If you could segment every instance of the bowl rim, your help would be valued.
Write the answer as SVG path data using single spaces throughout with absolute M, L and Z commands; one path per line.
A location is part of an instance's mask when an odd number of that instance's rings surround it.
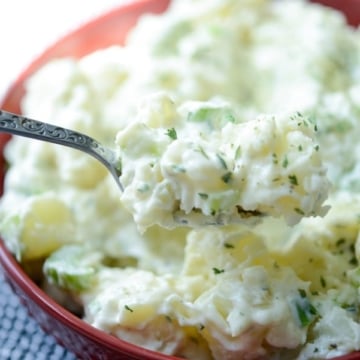
M 21 267 L 14 257 L 7 248 L 3 240 L 0 238 L 0 268 L 2 267 L 6 281 L 12 286 L 11 280 L 34 302 L 50 315 L 63 325 L 67 326 L 98 344 L 105 345 L 113 351 L 118 351 L 121 346 L 121 351 L 125 351 L 134 355 L 143 357 L 150 360 L 180 360 L 180 358 L 154 351 L 126 341 L 109 334 L 102 330 L 96 328 L 75 315 L 59 304 L 41 289 L 26 273 Z M 55 336 L 45 329 L 44 331 L 49 335 Z M 55 337 L 57 341 L 61 340 Z

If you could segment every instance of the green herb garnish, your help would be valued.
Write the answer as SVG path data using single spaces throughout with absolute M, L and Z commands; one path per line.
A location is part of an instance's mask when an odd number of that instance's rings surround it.
M 278 164 L 278 160 L 277 155 L 278 154 L 274 153 L 272 155 L 273 162 L 274 164 Z
M 349 264 L 352 265 L 358 265 L 358 261 L 356 257 L 355 256 L 353 257 L 349 260 Z
M 219 269 L 215 267 L 213 268 L 212 269 L 215 275 L 217 275 L 225 272 L 225 270 L 223 269 Z
M 228 169 L 227 164 L 223 157 L 218 153 L 216 153 L 216 156 L 220 162 L 221 166 L 226 170 Z
M 199 193 L 197 194 L 201 197 L 200 198 L 205 200 L 208 199 L 209 195 L 206 193 Z
M 205 151 L 200 145 L 197 149 L 194 150 L 197 151 L 201 153 L 206 159 L 209 159 L 209 157 Z
M 233 249 L 234 247 L 234 245 L 229 243 L 224 243 L 224 247 L 228 249 Z
M 134 310 L 127 305 L 124 306 L 124 307 L 127 311 L 132 312 L 134 312 Z
M 283 168 L 287 168 L 287 167 L 289 163 L 287 156 L 285 156 L 284 160 L 283 158 L 282 166 Z
M 336 241 L 336 246 L 338 247 L 344 244 L 346 241 L 344 238 L 341 238 Z
M 150 185 L 146 183 L 143 184 L 137 188 L 137 191 L 141 193 L 144 193 L 150 190 Z
M 176 140 L 177 138 L 177 133 L 175 129 L 176 128 L 171 128 L 167 129 L 166 135 L 170 137 L 171 139 Z
M 239 145 L 236 150 L 235 153 L 235 160 L 239 159 L 241 156 L 241 154 L 242 150 L 240 145 Z
M 298 184 L 298 180 L 296 175 L 289 175 L 288 178 L 291 184 L 292 185 L 297 186 Z
M 295 314 L 300 326 L 302 327 L 306 327 L 307 326 L 313 321 L 317 314 L 317 310 L 316 309 L 311 303 L 307 296 L 306 291 L 303 289 L 298 289 L 299 295 L 299 296 L 295 298 L 294 306 L 296 311 Z
M 232 172 L 228 172 L 224 174 L 221 178 L 223 182 L 228 184 L 231 181 L 232 177 Z
M 173 170 L 174 171 L 178 173 L 185 173 L 186 171 L 186 170 L 182 165 L 174 164 L 171 166 Z

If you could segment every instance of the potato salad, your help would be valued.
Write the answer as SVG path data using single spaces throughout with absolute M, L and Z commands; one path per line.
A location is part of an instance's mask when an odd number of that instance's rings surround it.
M 148 349 L 191 360 L 288 360 L 329 359 L 360 349 L 360 31 L 347 25 L 340 12 L 303 0 L 173 0 L 166 12 L 160 15 L 144 15 L 128 36 L 126 43 L 99 50 L 80 59 L 66 58 L 52 60 L 28 79 L 21 110 L 27 116 L 83 132 L 115 150 L 121 162 L 123 193 L 103 165 L 84 153 L 48 143 L 14 137 L 6 144 L 5 155 L 9 165 L 0 202 L 0 233 L 6 245 L 25 269 L 40 265 L 43 288 L 71 309 L 80 308 L 83 320 L 105 332 Z
M 322 205 L 327 196 L 329 184 L 319 151 L 319 145 L 315 139 L 317 126 L 300 113 L 261 115 L 249 121 L 242 121 L 229 105 L 212 101 L 183 102 L 179 107 L 167 96 L 156 95 L 143 106 L 139 115 L 127 126 L 117 134 L 116 143 L 119 147 L 123 173 L 120 178 L 125 190 L 121 198 L 123 205 L 132 213 L 140 231 L 156 224 L 165 227 L 175 227 L 179 224 L 192 226 L 226 224 L 239 222 L 252 223 L 264 216 L 283 217 L 291 226 L 304 217 L 324 214 L 326 210 Z

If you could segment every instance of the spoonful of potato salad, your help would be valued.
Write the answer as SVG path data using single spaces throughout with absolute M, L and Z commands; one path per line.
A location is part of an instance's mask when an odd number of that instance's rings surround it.
M 148 101 L 157 102 L 158 112 L 145 110 L 155 107 L 143 108 L 134 120 L 116 134 L 115 150 L 109 149 L 87 135 L 64 128 L 30 119 L 4 111 L 0 112 L 0 131 L 72 147 L 87 153 L 103 163 L 113 176 L 121 190 L 121 202 L 132 215 L 140 230 L 144 231 L 154 224 L 169 228 L 180 226 L 223 225 L 235 223 L 255 224 L 264 216 L 283 217 L 289 225 L 295 225 L 302 217 L 324 215 L 328 209 L 323 204 L 328 194 L 329 184 L 316 139 L 317 126 L 310 119 L 300 113 L 261 115 L 252 120 L 242 121 L 230 105 L 221 101 L 187 101 L 179 105 L 166 95 L 158 94 Z

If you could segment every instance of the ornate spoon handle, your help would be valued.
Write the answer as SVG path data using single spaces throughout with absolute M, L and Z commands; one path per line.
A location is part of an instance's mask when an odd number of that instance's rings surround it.
M 0 132 L 4 132 L 34 139 L 53 143 L 77 149 L 92 156 L 104 164 L 114 177 L 121 190 L 123 190 L 122 186 L 119 180 L 119 176 L 121 175 L 121 167 L 120 160 L 113 151 L 99 143 L 94 139 L 82 133 L 61 127 L 36 120 L 27 118 L 23 116 L 0 110 Z

